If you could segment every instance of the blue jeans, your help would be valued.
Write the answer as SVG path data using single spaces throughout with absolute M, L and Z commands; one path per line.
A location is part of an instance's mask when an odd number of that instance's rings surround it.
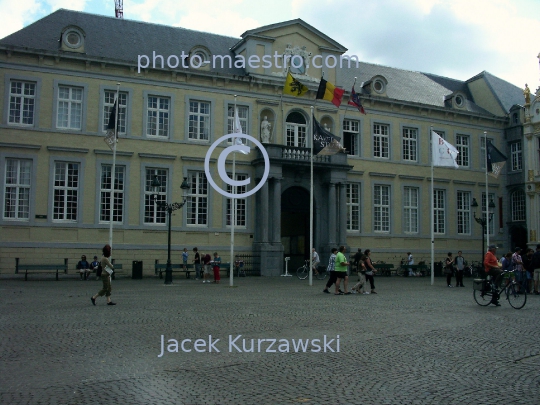
M 195 271 L 196 275 L 195 276 L 196 278 L 200 278 L 201 264 L 199 263 L 195 263 Z

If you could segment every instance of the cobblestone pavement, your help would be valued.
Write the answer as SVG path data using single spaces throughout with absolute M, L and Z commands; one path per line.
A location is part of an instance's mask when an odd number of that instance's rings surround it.
M 91 304 L 89 297 L 101 288 L 100 281 L 83 281 L 64 276 L 56 283 L 54 276 L 33 275 L 27 283 L 16 277 L 0 279 L 0 404 L 436 404 L 540 404 L 540 348 L 539 344 L 540 296 L 528 296 L 528 302 L 522 310 L 514 310 L 503 299 L 501 307 L 480 307 L 473 301 L 471 280 L 466 278 L 466 288 L 446 288 L 443 278 L 437 278 L 434 287 L 424 278 L 376 277 L 378 295 L 336 296 L 322 293 L 323 282 L 315 279 L 313 288 L 296 278 L 235 278 L 235 286 L 208 284 L 175 276 L 174 285 L 166 286 L 157 277 L 138 280 L 124 278 L 113 281 L 113 300 L 119 305 L 106 307 L 104 298 L 98 298 L 96 307 Z M 329 348 L 336 350 L 339 334 L 339 352 L 294 352 L 292 339 L 334 339 Z M 195 352 L 193 342 L 197 339 L 209 340 L 221 339 L 214 346 L 220 352 Z M 261 353 L 257 352 L 258 339 L 284 339 L 291 343 L 289 352 L 282 346 L 261 341 Z M 173 338 L 179 342 L 178 352 L 167 352 L 160 358 L 162 334 L 170 350 Z M 228 345 L 229 336 L 243 335 L 235 343 L 242 352 Z M 255 352 L 245 352 L 241 339 L 248 349 L 255 338 Z M 192 352 L 182 352 L 181 341 L 193 339 L 185 348 Z

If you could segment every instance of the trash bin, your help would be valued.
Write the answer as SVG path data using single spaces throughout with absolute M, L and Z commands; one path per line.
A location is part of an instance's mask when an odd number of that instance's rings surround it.
M 142 279 L 143 271 L 143 262 L 141 261 L 133 261 L 132 264 L 132 279 Z
M 443 263 L 441 262 L 435 262 L 434 265 L 434 276 L 443 276 Z

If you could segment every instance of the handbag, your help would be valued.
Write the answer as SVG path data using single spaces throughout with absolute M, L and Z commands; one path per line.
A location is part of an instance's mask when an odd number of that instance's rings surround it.
M 111 269 L 108 265 L 107 267 L 106 265 L 105 270 L 109 275 L 112 275 L 114 271 L 115 270 Z

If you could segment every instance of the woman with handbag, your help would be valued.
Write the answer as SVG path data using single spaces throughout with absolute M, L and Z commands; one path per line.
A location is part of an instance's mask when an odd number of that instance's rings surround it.
M 446 274 L 447 286 L 449 287 L 453 287 L 451 283 L 451 281 L 453 273 L 453 263 L 452 254 L 453 253 L 449 252 L 447 257 L 445 263 L 444 273 Z
M 111 276 L 114 270 L 114 268 L 109 259 L 111 255 L 111 246 L 107 244 L 102 248 L 103 256 L 101 260 L 101 264 L 103 271 L 101 277 L 103 284 L 102 289 L 95 295 L 91 297 L 91 301 L 94 306 L 97 305 L 95 301 L 97 297 L 105 295 L 107 299 L 107 305 L 117 305 L 111 301 Z

